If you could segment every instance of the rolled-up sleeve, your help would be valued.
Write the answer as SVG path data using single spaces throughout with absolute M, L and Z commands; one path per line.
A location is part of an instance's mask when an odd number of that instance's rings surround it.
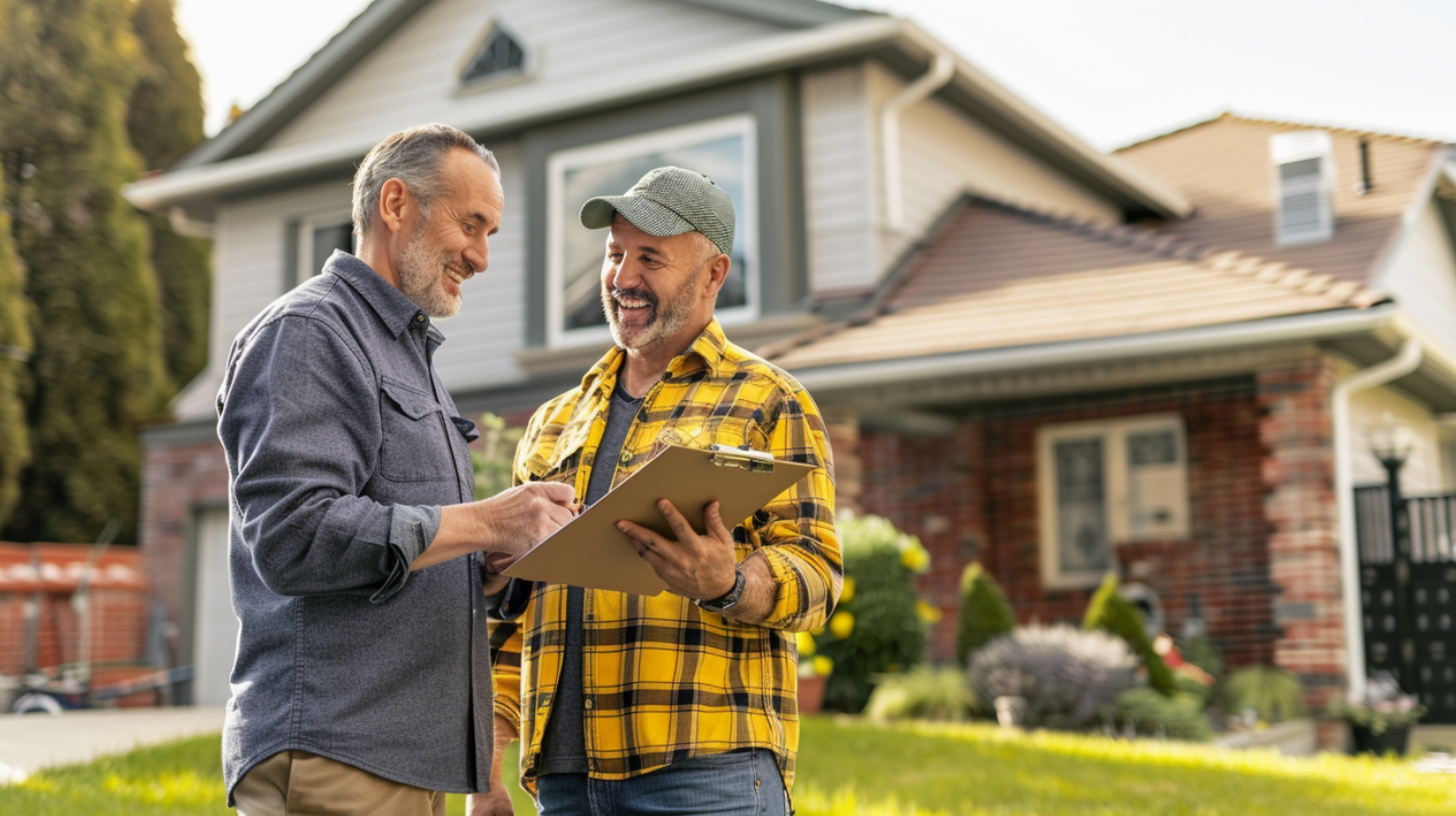
M 236 473 L 232 490 L 242 541 L 262 582 L 275 594 L 294 596 L 344 593 L 369 595 L 373 601 L 383 601 L 404 587 L 414 559 L 429 545 L 439 527 L 440 507 L 384 504 L 361 495 L 378 462 L 381 434 L 378 383 L 363 354 L 329 322 L 303 315 L 284 315 L 259 328 L 244 345 L 235 348 L 219 400 L 219 436 Z

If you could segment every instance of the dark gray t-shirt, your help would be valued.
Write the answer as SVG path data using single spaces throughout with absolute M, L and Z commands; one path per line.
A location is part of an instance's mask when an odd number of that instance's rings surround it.
M 559 681 L 543 739 L 541 775 L 557 773 L 588 773 L 589 769 L 585 747 L 582 669 L 584 589 L 572 585 L 568 590 L 566 625 L 567 638 Z M 642 398 L 632 398 L 624 390 L 619 379 L 611 401 L 603 437 L 594 457 L 585 500 L 587 506 L 592 505 L 610 490 L 616 470 L 616 464 L 630 428 L 642 403 Z

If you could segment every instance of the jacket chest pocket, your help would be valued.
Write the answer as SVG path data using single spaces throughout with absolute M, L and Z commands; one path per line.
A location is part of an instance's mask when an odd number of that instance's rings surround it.
M 381 476 L 394 482 L 421 482 L 454 480 L 453 459 L 449 452 L 443 413 L 430 395 L 385 377 L 381 381 L 381 420 L 382 440 L 378 470 Z

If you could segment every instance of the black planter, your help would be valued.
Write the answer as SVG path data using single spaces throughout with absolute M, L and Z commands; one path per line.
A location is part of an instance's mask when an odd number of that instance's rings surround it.
M 1406 755 L 1410 736 L 1410 725 L 1390 726 L 1377 735 L 1368 727 L 1351 724 L 1350 728 L 1352 739 L 1352 754 L 1361 754 L 1383 755 L 1392 754 L 1400 758 Z

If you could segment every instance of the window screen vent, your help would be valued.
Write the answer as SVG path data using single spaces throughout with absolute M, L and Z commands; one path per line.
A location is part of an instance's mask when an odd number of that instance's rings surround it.
M 525 54 L 520 44 L 500 27 L 495 26 L 475 53 L 467 62 L 459 80 L 464 84 L 473 83 L 488 79 L 519 74 L 524 67 Z
M 1279 134 L 1271 138 L 1271 151 L 1275 172 L 1276 244 L 1285 246 L 1324 241 L 1333 236 L 1335 225 L 1331 192 L 1335 188 L 1331 141 L 1328 133 L 1319 131 Z

